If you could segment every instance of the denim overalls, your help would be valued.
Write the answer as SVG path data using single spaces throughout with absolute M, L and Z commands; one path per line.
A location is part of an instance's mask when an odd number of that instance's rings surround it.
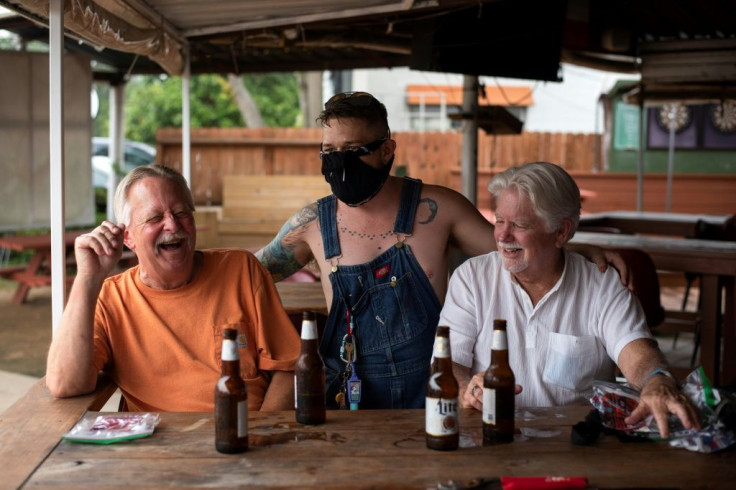
M 343 266 L 333 261 L 333 269 L 329 276 L 333 292 L 333 300 L 319 349 L 326 364 L 327 402 L 329 408 L 337 408 L 335 397 L 340 390 L 346 364 L 340 359 L 340 345 L 347 331 L 346 312 L 348 308 L 355 322 L 354 333 L 357 354 L 354 367 L 362 382 L 362 395 L 359 408 L 423 408 L 435 333 L 441 305 L 425 273 L 416 260 L 408 246 L 400 241 L 369 263 Z M 405 178 L 398 212 L 393 231 L 398 235 L 411 235 L 421 191 L 421 180 Z M 336 224 L 336 197 L 332 195 L 318 200 L 319 217 L 325 256 L 327 260 L 341 255 Z

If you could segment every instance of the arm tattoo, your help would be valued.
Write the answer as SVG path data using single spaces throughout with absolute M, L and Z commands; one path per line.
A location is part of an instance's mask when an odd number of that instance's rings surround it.
M 428 198 L 424 198 L 419 201 L 420 205 L 423 203 L 427 205 L 429 209 L 429 216 L 424 220 L 420 220 L 418 224 L 427 224 L 433 221 L 437 214 L 438 207 L 437 203 L 434 199 Z
M 270 273 L 275 281 L 279 281 L 291 275 L 301 269 L 308 261 L 300 263 L 294 252 L 297 244 L 302 241 L 305 228 L 309 223 L 317 219 L 316 203 L 304 208 L 291 217 L 282 227 L 275 238 L 265 247 L 255 255 Z

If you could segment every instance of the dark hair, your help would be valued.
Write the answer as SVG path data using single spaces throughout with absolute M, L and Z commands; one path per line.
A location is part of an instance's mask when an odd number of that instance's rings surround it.
M 375 128 L 382 135 L 389 136 L 390 134 L 387 117 L 387 111 L 384 105 L 373 96 L 366 92 L 344 92 L 335 95 L 328 100 L 325 104 L 325 108 L 316 119 L 323 127 L 330 126 L 330 121 L 337 119 L 354 119 L 362 121 L 368 126 Z

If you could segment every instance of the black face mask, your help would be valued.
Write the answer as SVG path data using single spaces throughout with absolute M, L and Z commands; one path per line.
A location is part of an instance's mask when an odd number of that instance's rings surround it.
M 394 160 L 393 155 L 388 163 L 379 170 L 363 162 L 360 158 L 359 152 L 353 151 L 342 152 L 334 151 L 321 154 L 322 164 L 322 172 L 332 191 L 339 200 L 351 206 L 358 206 L 368 201 L 376 195 L 385 183 L 389 174 Z

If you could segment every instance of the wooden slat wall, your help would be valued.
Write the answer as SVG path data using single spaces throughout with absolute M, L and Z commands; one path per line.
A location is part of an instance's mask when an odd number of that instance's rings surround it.
M 195 200 L 198 205 L 222 205 L 222 183 L 224 175 L 320 175 L 320 162 L 318 154 L 321 138 L 321 129 L 280 128 L 247 129 L 241 128 L 210 128 L 193 130 L 191 138 L 192 188 Z M 162 129 L 157 132 L 157 161 L 181 170 L 181 131 L 177 129 Z
M 281 128 L 248 129 L 244 128 L 198 129 L 192 131 L 192 178 L 195 200 L 198 205 L 222 205 L 222 183 L 224 175 L 320 175 L 319 149 L 321 138 L 321 129 Z M 597 196 L 585 202 L 584 211 L 595 212 L 616 209 L 636 209 L 636 174 L 594 173 L 597 150 L 600 136 L 588 134 L 535 133 L 507 136 L 487 135 L 480 131 L 478 143 L 478 207 L 490 208 L 490 197 L 486 189 L 492 171 L 531 161 L 550 161 L 561 165 L 574 175 L 581 188 L 596 192 Z M 396 133 L 397 149 L 395 167 L 405 166 L 408 175 L 421 178 L 424 182 L 448 186 L 460 191 L 460 167 L 462 135 L 456 132 Z M 736 213 L 736 175 L 679 174 L 674 177 L 672 211 L 702 213 Z M 181 142 L 179 129 L 164 129 L 157 132 L 158 162 L 181 169 Z M 664 211 L 666 178 L 661 174 L 646 174 L 644 188 L 644 211 Z
M 218 223 L 218 246 L 248 248 L 257 249 L 269 242 L 277 233 L 286 220 L 300 209 L 322 197 L 330 194 L 330 187 L 321 175 L 226 175 L 224 179 L 222 217 Z
M 245 128 L 212 128 L 192 130 L 192 181 L 195 200 L 198 205 L 222 205 L 222 180 L 224 175 L 320 175 L 320 161 L 318 156 L 322 129 L 280 128 L 249 129 Z M 514 136 L 492 136 L 479 131 L 478 169 L 503 168 L 528 161 L 543 160 L 557 162 L 569 169 L 588 170 L 592 168 L 596 136 L 558 133 L 525 133 Z M 408 175 L 419 178 L 428 183 L 450 186 L 452 182 L 451 168 L 460 167 L 462 135 L 456 132 L 407 133 L 392 134 L 397 143 L 395 167 L 404 166 Z M 181 135 L 179 129 L 162 129 L 157 132 L 158 162 L 181 170 Z
M 672 212 L 685 213 L 720 214 L 736 214 L 736 175 L 692 174 L 674 175 L 672 191 Z M 637 198 L 637 175 L 629 173 L 597 173 L 567 169 L 582 190 L 594 192 L 595 196 L 586 199 L 583 204 L 583 212 L 591 213 L 615 210 L 636 210 Z M 643 186 L 643 211 L 651 211 L 664 212 L 666 199 L 666 174 L 645 174 Z M 492 209 L 491 197 L 486 187 L 494 174 L 502 169 L 479 169 L 477 193 L 479 208 Z M 456 167 L 451 170 L 450 187 L 460 190 L 460 168 Z
M 726 214 L 736 214 L 736 175 L 692 174 L 678 174 L 673 177 L 671 211 L 681 213 Z M 636 210 L 637 179 L 635 174 L 617 173 L 594 174 L 590 173 L 571 172 L 580 188 L 596 192 L 597 196 L 585 202 L 583 207 L 586 212 L 601 212 L 614 209 L 629 210 Z M 665 211 L 666 201 L 666 174 L 645 174 L 643 185 L 643 211 Z

